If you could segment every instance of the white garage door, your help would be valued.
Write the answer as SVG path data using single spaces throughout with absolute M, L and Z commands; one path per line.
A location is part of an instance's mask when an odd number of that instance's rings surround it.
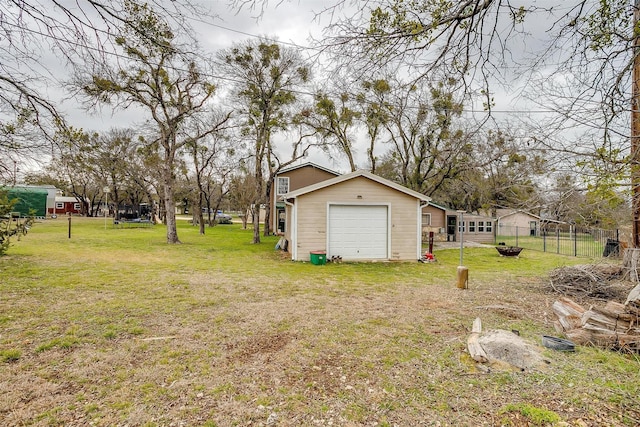
M 329 256 L 340 256 L 344 259 L 388 259 L 388 206 L 352 205 L 330 205 L 328 229 Z

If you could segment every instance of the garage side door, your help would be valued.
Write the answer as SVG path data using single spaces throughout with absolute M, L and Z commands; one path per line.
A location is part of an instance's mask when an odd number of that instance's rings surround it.
M 329 205 L 328 237 L 329 249 L 329 256 L 340 256 L 345 259 L 388 259 L 388 206 L 350 205 Z

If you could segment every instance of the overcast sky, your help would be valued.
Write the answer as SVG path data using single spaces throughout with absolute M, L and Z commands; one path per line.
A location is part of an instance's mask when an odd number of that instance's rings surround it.
M 214 18 L 205 16 L 201 19 L 189 19 L 191 24 L 197 32 L 200 45 L 205 54 L 212 54 L 222 49 L 228 48 L 235 42 L 258 37 L 272 37 L 282 42 L 302 46 L 310 46 L 310 36 L 320 36 L 323 27 L 314 20 L 314 10 L 318 10 L 322 4 L 326 4 L 327 0 L 302 0 L 266 8 L 260 19 L 257 19 L 257 11 L 245 10 L 238 11 L 229 9 L 227 0 L 201 0 L 203 4 L 210 8 Z M 110 125 L 110 121 L 107 113 L 107 117 L 95 117 L 84 122 L 100 128 Z M 47 63 L 54 67 L 55 58 L 48 58 Z M 68 105 L 76 107 L 72 100 Z M 77 115 L 81 118 L 84 114 Z M 314 52 L 310 49 L 306 52 Z
M 266 8 L 261 17 L 257 20 L 257 12 L 249 10 L 234 11 L 227 7 L 228 0 L 203 0 L 202 3 L 209 7 L 216 18 L 191 19 L 190 22 L 198 34 L 198 40 L 205 54 L 212 54 L 222 49 L 231 47 L 233 43 L 256 37 L 272 37 L 281 42 L 299 46 L 311 46 L 310 37 L 320 37 L 324 23 L 315 19 L 316 13 L 329 3 L 325 0 L 297 0 Z M 72 125 L 82 128 L 86 131 L 106 131 L 115 127 L 134 127 L 146 118 L 145 111 L 132 107 L 125 111 L 113 111 L 107 106 L 102 106 L 99 111 L 90 113 L 84 110 L 76 99 L 66 99 L 60 104 L 69 117 Z M 324 166 L 345 171 L 348 166 L 338 159 L 332 161 L 323 153 L 317 152 L 302 161 L 313 161 Z M 48 87 L 48 95 L 54 99 L 65 99 L 64 88 Z M 47 66 L 54 69 L 56 60 L 53 56 L 45 59 Z M 313 49 L 301 49 L 304 57 L 317 52 Z M 58 63 L 57 68 L 64 72 Z M 287 144 L 281 140 L 279 144 Z
M 319 20 L 317 14 L 329 5 L 333 4 L 335 0 L 293 0 L 280 2 L 276 0 L 272 0 L 260 18 L 256 19 L 257 11 L 246 10 L 234 11 L 227 8 L 228 0 L 202 0 L 202 3 L 209 7 L 217 19 L 206 18 L 190 20 L 196 30 L 203 51 L 211 54 L 221 49 L 228 48 L 235 42 L 255 37 L 264 36 L 277 38 L 281 42 L 304 46 L 311 46 L 310 37 L 320 38 L 324 26 L 328 24 L 328 15 Z M 103 107 L 102 114 L 90 115 L 79 107 L 76 100 L 65 100 L 62 105 L 74 125 L 89 130 L 104 131 L 114 127 L 124 127 L 135 126 L 144 117 L 133 109 L 124 112 L 112 113 L 108 108 Z M 513 81 L 513 86 L 509 88 L 496 87 L 495 100 L 498 119 L 505 116 L 507 111 L 518 111 L 539 110 L 540 107 L 525 103 L 520 99 L 515 100 L 514 96 L 522 86 L 523 82 Z M 526 50 L 534 50 L 549 28 L 553 20 L 548 17 L 539 17 L 537 21 L 528 19 L 529 36 L 518 45 L 516 53 Z M 314 161 L 331 168 L 344 172 L 347 166 L 341 159 L 330 160 L 322 153 L 314 153 L 308 160 Z M 523 0 L 523 4 L 534 4 L 541 7 L 547 4 L 557 5 L 562 2 L 547 0 Z M 365 167 L 365 148 L 356 149 L 358 166 Z M 49 88 L 50 95 L 55 98 L 64 96 L 62 89 Z M 468 110 L 482 110 L 482 105 L 467 105 Z M 303 55 L 314 54 L 314 49 L 302 50 Z

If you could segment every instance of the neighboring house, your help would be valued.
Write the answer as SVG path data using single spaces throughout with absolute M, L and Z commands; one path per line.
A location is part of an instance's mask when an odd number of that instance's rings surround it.
M 17 202 L 14 206 L 13 210 L 20 213 L 21 216 L 33 216 L 41 218 L 45 218 L 48 210 L 54 206 L 54 201 L 57 190 L 54 186 L 46 185 L 39 186 L 29 185 L 16 185 L 11 187 L 4 187 L 8 192 L 9 199 L 17 199 Z
M 422 208 L 422 217 L 421 224 L 422 222 L 423 241 L 427 239 L 430 232 L 434 232 L 434 240 L 439 241 L 443 241 L 447 239 L 446 227 L 447 209 L 431 201 Z
M 271 184 L 271 229 L 280 235 L 286 231 L 286 221 L 285 204 L 283 200 L 282 195 L 319 182 L 339 176 L 340 174 L 331 170 L 310 162 L 303 164 L 284 168 L 275 175 L 274 180 Z
M 463 221 L 462 227 L 463 233 L 463 240 L 479 243 L 490 244 L 495 243 L 495 236 L 494 232 L 495 218 L 483 215 L 468 213 L 464 213 L 462 217 Z M 450 221 L 455 211 L 449 211 L 452 213 L 447 217 Z M 456 221 L 458 221 L 459 213 L 456 217 Z M 449 231 L 451 231 L 451 227 L 448 227 Z M 460 229 L 458 229 L 458 236 L 460 232 Z
M 328 260 L 333 256 L 340 256 L 343 260 L 360 261 L 391 260 L 417 260 L 421 257 L 422 232 L 421 215 L 423 206 L 429 202 L 430 198 L 400 185 L 365 171 L 360 170 L 288 192 L 283 196 L 286 207 L 286 222 L 284 234 L 292 260 L 310 260 L 310 252 L 325 251 Z
M 82 208 L 81 204 L 76 197 L 56 196 L 55 199 L 54 206 L 48 209 L 48 215 L 65 215 L 69 214 L 78 215 L 82 214 Z
M 539 216 L 523 210 L 509 209 L 497 209 L 497 226 L 496 234 L 499 236 L 513 236 L 518 235 L 539 236 L 543 229 L 548 233 L 554 233 L 558 230 L 563 230 L 567 228 L 567 224 L 556 220 L 544 219 Z
M 460 217 L 460 213 L 429 201 L 429 204 L 422 209 L 422 221 L 423 239 L 427 239 L 430 232 L 434 232 L 434 241 L 460 241 L 460 232 L 464 232 L 463 239 L 469 241 L 480 243 L 494 243 L 494 225 L 495 219 L 489 216 L 467 213 L 462 216 L 463 224 L 459 228 Z

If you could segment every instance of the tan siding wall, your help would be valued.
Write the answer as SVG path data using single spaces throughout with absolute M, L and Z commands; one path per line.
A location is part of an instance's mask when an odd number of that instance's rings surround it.
M 503 227 L 498 227 L 497 231 L 497 235 L 512 236 L 517 234 L 521 235 L 529 233 L 530 222 L 534 221 L 538 224 L 537 226 L 538 230 L 540 226 L 538 219 L 523 212 L 518 212 L 500 219 L 499 224 L 503 225 Z M 517 230 L 513 227 L 518 227 L 518 230 Z
M 321 169 L 307 167 L 298 169 L 285 173 L 279 176 L 288 176 L 290 179 L 290 187 L 289 191 L 293 191 L 328 179 L 334 178 L 337 176 Z
M 328 179 L 334 178 L 337 176 L 322 169 L 310 166 L 292 170 L 278 175 L 278 177 L 289 177 L 289 191 L 293 191 Z M 271 205 L 273 209 L 271 221 L 273 230 L 277 232 L 277 218 L 275 215 L 275 207 L 278 196 L 276 193 L 276 182 L 271 182 Z
M 391 252 L 388 257 L 393 260 L 413 260 L 417 258 L 418 239 L 417 235 L 418 217 L 418 200 L 410 196 L 363 177 L 360 177 L 298 197 L 296 201 L 298 218 L 297 247 L 297 260 L 309 260 L 309 252 L 317 250 L 326 250 L 327 244 L 327 207 L 329 203 L 352 204 L 389 204 L 391 219 Z
M 481 215 L 465 214 L 464 217 L 465 227 L 464 240 L 480 243 L 492 244 L 495 240 L 494 235 L 494 231 L 496 224 L 493 218 Z M 481 232 L 479 230 L 479 223 L 483 221 L 483 226 L 485 231 Z M 474 231 L 471 231 L 471 222 L 474 222 Z M 491 231 L 487 231 L 487 224 L 490 224 Z
M 493 218 L 488 216 L 472 214 L 464 214 L 464 221 L 467 225 L 464 237 L 464 241 L 473 241 L 479 243 L 493 243 L 495 239 L 493 231 L 495 227 L 495 223 Z M 423 239 L 425 243 L 428 241 L 429 232 L 434 232 L 434 241 L 447 241 L 446 218 L 449 215 L 455 215 L 459 220 L 459 214 L 455 211 L 444 211 L 433 206 L 428 206 L 423 209 L 423 213 L 431 213 L 432 225 L 422 227 Z M 490 222 L 492 231 L 487 233 L 486 231 L 478 232 L 478 224 L 481 220 L 485 224 Z M 475 231 L 471 233 L 469 225 L 471 221 L 475 222 Z M 456 226 L 456 239 L 460 240 Z M 443 228 L 444 232 L 440 232 Z
M 529 228 L 529 222 L 534 221 L 539 222 L 539 219 L 530 215 L 525 212 L 514 212 L 507 209 L 499 209 L 497 212 L 497 217 L 500 218 L 500 223 L 510 226 L 525 227 Z
M 446 212 L 441 209 L 429 205 L 422 208 L 422 214 L 431 214 L 431 225 L 427 226 L 422 225 L 422 236 L 423 242 L 428 242 L 430 232 L 434 232 L 434 241 L 441 241 L 446 240 Z M 441 230 L 445 230 L 442 233 Z
M 446 225 L 446 212 L 441 209 L 437 208 L 433 206 L 427 206 L 423 208 L 423 213 L 427 213 L 431 214 L 431 228 L 444 228 Z

